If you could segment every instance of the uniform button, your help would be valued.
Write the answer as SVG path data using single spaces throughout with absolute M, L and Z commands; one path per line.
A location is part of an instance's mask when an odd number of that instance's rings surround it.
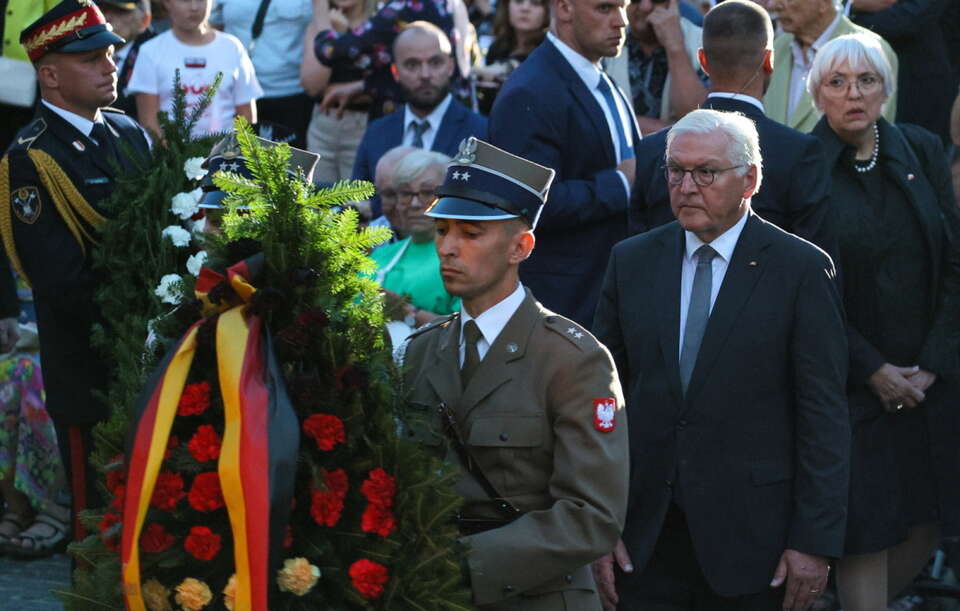
M 573 581 L 573 576 L 571 575 L 565 575 L 564 577 L 564 581 L 569 584 L 571 584 Z
M 506 433 L 502 433 L 499 435 L 499 439 L 503 442 L 507 442 L 509 438 L 508 434 Z
M 549 323 L 553 323 L 557 321 L 557 317 L 552 315 L 551 316 L 547 316 L 545 320 Z

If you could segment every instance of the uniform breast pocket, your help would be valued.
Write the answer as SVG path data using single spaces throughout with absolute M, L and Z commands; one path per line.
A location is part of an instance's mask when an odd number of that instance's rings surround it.
M 467 443 L 473 450 L 484 471 L 501 493 L 507 496 L 536 492 L 546 483 L 540 456 L 545 436 L 545 420 L 539 415 L 521 416 L 495 416 L 476 419 L 471 426 Z

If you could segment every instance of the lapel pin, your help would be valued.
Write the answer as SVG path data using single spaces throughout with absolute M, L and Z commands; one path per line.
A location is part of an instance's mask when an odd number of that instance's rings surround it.
M 519 349 L 518 345 L 515 343 L 509 343 L 506 347 L 507 351 L 512 354 L 517 352 Z
M 85 146 L 80 140 L 76 140 L 72 142 L 72 144 L 75 149 L 81 152 L 85 151 Z
M 914 180 L 915 179 L 915 175 L 912 173 L 908 173 L 907 176 L 907 180 L 910 181 Z
M 754 267 L 758 265 L 758 262 L 754 260 L 750 260 L 752 261 L 749 261 L 748 265 Z

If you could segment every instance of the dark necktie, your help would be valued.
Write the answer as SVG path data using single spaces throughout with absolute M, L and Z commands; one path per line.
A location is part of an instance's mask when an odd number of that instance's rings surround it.
M 113 136 L 108 129 L 104 122 L 95 122 L 90 135 L 97 143 L 99 151 L 109 160 L 119 161 L 116 150 Z
M 415 121 L 411 123 L 413 131 L 414 137 L 413 136 L 412 146 L 420 148 L 424 148 L 423 135 L 431 125 L 426 121 Z
M 478 326 L 474 320 L 470 320 L 463 325 L 463 332 L 465 340 L 465 352 L 463 364 L 461 371 L 461 379 L 463 388 L 467 387 L 470 380 L 481 362 L 477 345 L 477 342 L 482 338 L 482 334 Z
M 679 367 L 683 391 L 686 393 L 705 331 L 710 314 L 712 286 L 712 261 L 717 253 L 710 245 L 703 245 L 696 251 L 697 265 L 694 276 L 687 316 L 684 331 Z
M 618 139 L 620 152 L 620 161 L 634 157 L 635 153 L 633 149 L 628 143 L 625 128 L 612 91 L 605 75 L 601 74 L 597 88 L 601 93 L 605 101 L 614 124 Z

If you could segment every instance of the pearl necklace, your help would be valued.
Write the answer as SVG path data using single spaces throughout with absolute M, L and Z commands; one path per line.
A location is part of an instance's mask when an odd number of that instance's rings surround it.
M 862 166 L 857 164 L 855 159 L 854 168 L 858 173 L 865 173 L 871 171 L 876 166 L 878 158 L 879 148 L 879 131 L 878 126 L 875 122 L 873 127 L 874 131 L 874 148 L 870 159 L 867 164 Z

